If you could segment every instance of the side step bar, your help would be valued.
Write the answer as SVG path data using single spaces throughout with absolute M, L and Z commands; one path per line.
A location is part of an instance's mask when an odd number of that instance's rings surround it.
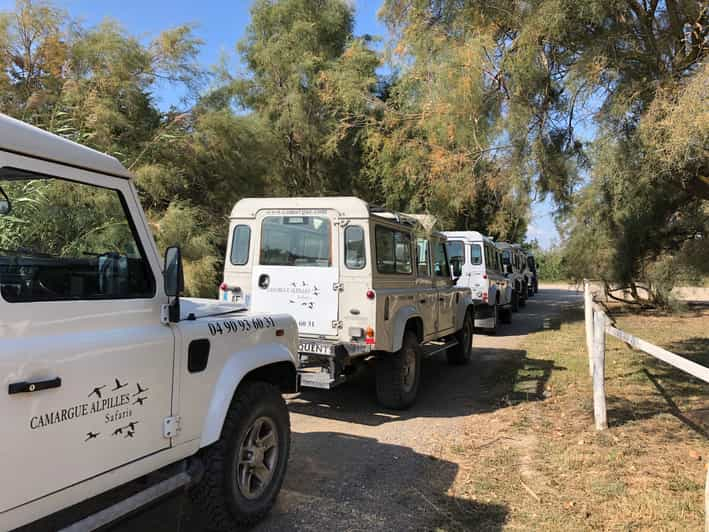
M 93 531 L 111 524 L 173 492 L 188 485 L 193 480 L 189 472 L 183 471 L 125 499 L 103 510 L 89 516 L 71 525 L 60 530 L 60 532 L 84 532 Z
M 437 341 L 427 343 L 422 346 L 423 352 L 423 357 L 430 357 L 435 355 L 459 344 L 459 342 L 453 338 L 447 342 L 443 342 Z

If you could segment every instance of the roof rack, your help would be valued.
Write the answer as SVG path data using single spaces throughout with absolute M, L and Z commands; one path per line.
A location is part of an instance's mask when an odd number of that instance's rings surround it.
M 411 226 L 415 226 L 419 224 L 419 220 L 408 215 L 391 210 L 381 206 L 369 204 L 369 212 L 371 214 L 385 218 L 389 218 L 393 219 L 398 223 L 399 223 Z

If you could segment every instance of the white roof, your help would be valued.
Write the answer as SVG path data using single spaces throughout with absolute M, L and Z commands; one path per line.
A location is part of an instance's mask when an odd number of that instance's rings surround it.
M 261 198 L 245 198 L 237 202 L 231 213 L 231 218 L 253 218 L 260 210 L 299 209 L 333 209 L 345 216 L 355 218 L 368 218 L 370 214 L 368 203 L 355 197 L 263 197 Z
M 132 177 L 129 171 L 115 158 L 73 142 L 2 114 L 0 114 L 0 150 L 16 153 L 27 156 L 46 160 L 110 175 L 127 178 Z
M 479 242 L 491 239 L 489 239 L 480 233 L 476 231 L 444 231 L 443 233 L 449 240 L 454 239 L 463 240 L 467 242 Z

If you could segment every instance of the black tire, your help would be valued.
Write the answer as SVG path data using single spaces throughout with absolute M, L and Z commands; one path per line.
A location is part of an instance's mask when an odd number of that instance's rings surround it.
M 499 314 L 500 312 L 499 306 L 497 303 L 494 305 L 493 312 L 493 317 L 494 319 L 493 326 L 487 330 L 488 334 L 491 335 L 495 335 L 497 334 L 498 324 L 500 316 Z
M 407 330 L 404 335 L 401 349 L 395 353 L 382 353 L 378 355 L 376 362 L 376 390 L 378 402 L 385 407 L 398 410 L 410 407 L 415 401 L 418 391 L 420 381 L 422 354 L 421 348 L 416 335 L 413 331 Z
M 471 313 L 467 312 L 461 329 L 455 333 L 455 337 L 458 343 L 446 351 L 448 363 L 454 365 L 458 365 L 467 364 L 472 359 L 472 346 L 474 331 L 474 321 Z
M 518 312 L 519 310 L 519 295 L 517 291 L 513 289 L 511 304 L 511 311 L 514 312 Z
M 527 298 L 527 284 L 525 283 L 522 288 L 522 290 L 519 299 L 519 307 L 524 307 L 526 306 Z
M 202 452 L 204 474 L 198 484 L 190 490 L 190 496 L 198 513 L 198 520 L 206 529 L 225 531 L 254 524 L 265 516 L 271 509 L 281 488 L 285 476 L 290 448 L 290 422 L 287 407 L 278 389 L 266 382 L 246 382 L 241 385 L 234 397 L 227 413 L 220 439 Z M 258 489 L 249 495 L 242 489 L 239 474 L 253 466 L 245 465 L 246 447 L 252 442 L 258 447 L 261 441 L 261 466 L 266 472 L 269 481 L 261 483 L 253 472 L 242 478 L 251 486 L 256 479 Z M 270 434 L 275 434 L 275 446 L 265 450 L 266 441 Z M 272 460 L 271 469 L 265 464 Z M 278 449 L 274 458 L 273 449 Z
M 501 310 L 500 319 L 502 323 L 507 324 L 511 324 L 512 322 L 512 311 L 510 307 L 506 307 Z

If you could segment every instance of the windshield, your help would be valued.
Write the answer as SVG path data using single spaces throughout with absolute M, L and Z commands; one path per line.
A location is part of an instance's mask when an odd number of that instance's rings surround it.
M 86 184 L 31 174 L 15 170 L 1 169 L 0 174 L 0 186 L 10 199 L 12 210 L 9 215 L 0 217 L 0 290 L 4 299 L 14 302 L 45 301 L 49 300 L 151 297 L 154 291 L 154 283 L 147 264 L 137 243 L 119 192 Z
M 510 250 L 506 249 L 502 251 L 502 258 L 503 264 L 511 264 L 511 259 Z
M 262 226 L 260 261 L 260 265 L 281 266 L 295 266 L 328 267 L 332 265 L 331 250 L 331 226 L 329 218 L 314 216 L 269 216 L 264 219 Z

